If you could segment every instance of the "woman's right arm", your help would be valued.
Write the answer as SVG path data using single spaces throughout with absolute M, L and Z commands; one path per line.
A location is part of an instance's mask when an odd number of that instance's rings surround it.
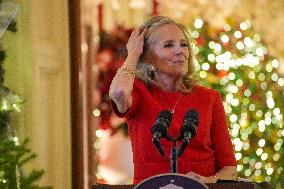
M 128 55 L 124 63 L 120 69 L 119 68 L 117 72 L 111 83 L 109 93 L 110 98 L 113 100 L 116 105 L 119 112 L 121 113 L 125 113 L 132 104 L 132 98 L 131 94 L 133 89 L 134 78 L 134 74 L 139 58 L 143 51 L 144 39 L 147 29 L 145 29 L 141 32 L 137 29 L 132 32 L 127 44 Z

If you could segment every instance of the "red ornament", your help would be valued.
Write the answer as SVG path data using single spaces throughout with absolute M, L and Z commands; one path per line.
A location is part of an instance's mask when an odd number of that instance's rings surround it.
M 259 101 L 260 100 L 259 96 L 254 94 L 253 96 L 252 94 L 252 100 L 255 101 Z
M 231 48 L 231 46 L 229 42 L 225 43 L 224 42 L 224 47 L 226 50 L 230 50 Z
M 97 183 L 100 184 L 106 184 L 106 181 L 102 178 L 98 179 L 97 178 Z
M 198 46 L 203 46 L 205 44 L 206 40 L 202 37 L 198 37 L 196 40 Z
M 223 70 L 219 70 L 221 71 L 218 71 L 217 76 L 220 80 L 221 79 L 226 76 L 228 75 L 228 71 Z

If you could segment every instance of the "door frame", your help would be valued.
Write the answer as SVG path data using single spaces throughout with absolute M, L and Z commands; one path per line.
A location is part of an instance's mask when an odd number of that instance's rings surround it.
M 81 60 L 81 13 L 80 9 L 81 5 L 80 0 L 68 0 L 69 9 L 69 21 L 70 53 L 70 69 L 71 79 L 70 83 L 71 91 L 71 132 L 72 170 L 72 189 L 83 189 L 85 184 L 84 179 L 84 162 L 83 141 L 82 118 L 82 101 L 81 97 L 79 76 L 80 72 Z

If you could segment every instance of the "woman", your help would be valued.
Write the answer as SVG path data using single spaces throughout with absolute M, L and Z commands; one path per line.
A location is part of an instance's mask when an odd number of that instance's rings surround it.
M 175 137 L 178 136 L 184 117 L 186 111 L 191 108 L 196 110 L 199 114 L 199 121 L 197 129 L 197 134 L 192 138 L 183 154 L 178 158 L 178 173 L 190 175 L 206 183 L 215 183 L 218 179 L 229 180 L 235 180 L 237 176 L 236 163 L 225 117 L 225 115 L 220 94 L 214 90 L 199 86 L 194 76 L 194 65 L 192 59 L 192 55 L 189 38 L 186 29 L 181 25 L 166 17 L 158 16 L 150 19 L 132 33 L 127 44 L 128 55 L 126 60 L 122 66 L 117 72 L 111 84 L 109 93 L 114 111 L 121 117 L 125 117 L 129 126 L 129 132 L 132 145 L 134 168 L 134 183 L 138 183 L 144 179 L 154 175 L 170 172 L 170 162 L 169 158 L 163 158 L 152 143 L 152 138 L 151 129 L 159 112 L 166 109 L 170 110 L 173 114 L 172 122 L 167 134 Z M 165 150 L 166 157 L 168 157 L 173 143 L 163 138 L 161 143 Z

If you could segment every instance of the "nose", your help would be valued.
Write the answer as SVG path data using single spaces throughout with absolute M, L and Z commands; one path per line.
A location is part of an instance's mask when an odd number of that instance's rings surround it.
M 175 54 L 178 55 L 184 55 L 185 53 L 185 51 L 186 49 L 180 46 L 177 46 L 175 50 Z

